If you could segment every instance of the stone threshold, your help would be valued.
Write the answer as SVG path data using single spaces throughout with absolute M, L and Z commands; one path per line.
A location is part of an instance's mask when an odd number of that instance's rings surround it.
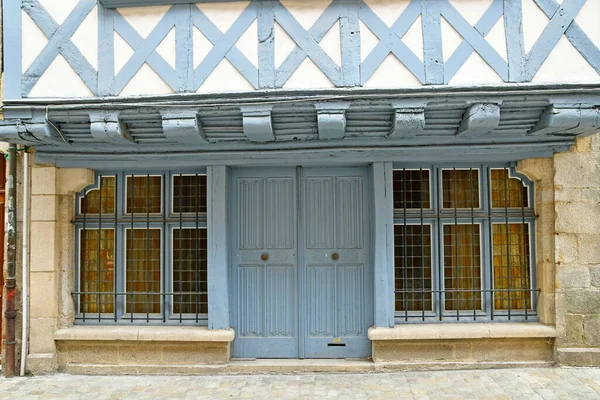
M 537 361 L 533 362 L 453 362 L 377 363 L 367 360 L 259 360 L 253 361 L 232 359 L 228 364 L 218 365 L 167 365 L 133 364 L 108 365 L 96 364 L 68 363 L 64 371 L 71 374 L 92 375 L 239 375 L 262 374 L 296 374 L 343 373 L 347 374 L 358 373 L 385 373 L 409 371 L 461 370 L 510 368 L 542 368 L 555 366 L 554 362 Z
M 454 324 L 449 323 L 443 324 L 415 324 L 397 325 L 392 328 L 376 327 L 369 328 L 368 335 L 369 339 L 373 341 L 392 340 L 442 340 L 475 339 L 509 339 L 513 338 L 517 339 L 530 338 L 555 338 L 557 334 L 555 327 L 546 325 L 536 322 L 520 322 L 516 323 L 476 323 Z
M 200 327 L 195 326 L 183 327 L 161 326 L 74 326 L 57 330 L 54 335 L 55 341 L 122 341 L 155 342 L 232 342 L 235 336 L 233 329 L 223 330 L 209 330 L 206 326 Z

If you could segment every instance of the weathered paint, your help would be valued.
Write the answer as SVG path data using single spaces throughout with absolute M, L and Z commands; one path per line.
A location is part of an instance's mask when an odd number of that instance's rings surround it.
M 594 0 L 566 0 L 561 4 L 553 0 L 533 0 L 527 3 L 536 11 L 536 18 L 523 18 L 524 10 L 521 1 L 495 0 L 491 3 L 415 0 L 394 7 L 383 0 L 317 1 L 307 4 L 295 1 L 205 2 L 197 5 L 177 4 L 172 6 L 107 9 L 92 0 L 80 0 L 71 11 L 66 3 L 59 3 L 64 21 L 57 22 L 39 0 L 18 0 L 4 8 L 6 65 L 6 97 L 63 97 L 147 94 L 252 90 L 264 88 L 300 87 L 404 87 L 435 84 L 474 84 L 504 82 L 562 82 L 573 79 L 600 82 L 600 32 L 595 27 Z M 21 39 L 39 37 L 40 28 L 49 43 L 32 46 L 41 50 L 22 75 L 21 86 Z M 124 67 L 115 72 L 115 62 L 126 53 L 123 49 L 115 54 L 115 41 L 131 48 L 131 55 L 120 61 Z M 79 76 L 82 83 L 75 85 L 60 85 L 61 79 L 68 74 Z M 98 35 L 87 34 L 96 45 L 81 49 L 86 33 L 97 27 Z M 22 23 L 18 5 L 20 1 L 28 17 L 34 20 Z M 546 62 L 567 57 L 570 63 Z M 53 62 L 61 56 L 66 62 Z M 48 7 L 52 0 L 42 3 Z

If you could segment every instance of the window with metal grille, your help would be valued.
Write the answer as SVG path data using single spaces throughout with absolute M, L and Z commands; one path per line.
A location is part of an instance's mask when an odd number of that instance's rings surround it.
M 76 288 L 74 295 L 77 310 L 76 321 L 88 323 L 144 324 L 148 323 L 173 324 L 206 324 L 208 309 L 207 264 L 207 218 L 206 175 L 202 173 L 161 173 L 131 174 L 121 172 L 97 174 L 96 183 L 77 195 L 75 226 L 77 254 L 76 261 Z
M 534 233 L 533 184 L 524 177 L 517 174 L 512 167 L 479 165 L 471 167 L 451 167 L 427 166 L 416 168 L 395 168 L 393 173 L 395 314 L 397 323 L 424 322 L 536 320 L 536 300 L 533 239 Z

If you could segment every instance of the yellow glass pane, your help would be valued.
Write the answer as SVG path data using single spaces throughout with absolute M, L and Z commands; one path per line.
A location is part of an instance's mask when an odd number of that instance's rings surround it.
M 444 258 L 445 310 L 478 310 L 482 309 L 481 294 L 481 271 L 480 224 L 462 224 L 456 225 L 448 224 L 443 226 Z
M 522 181 L 516 178 L 510 178 L 508 169 L 491 169 L 491 182 L 492 208 L 518 207 L 529 207 L 527 196 L 527 187 L 523 185 Z
M 150 176 L 137 176 L 133 177 L 129 176 L 126 177 L 127 184 L 126 199 L 126 213 L 141 213 L 145 214 L 150 213 L 161 213 L 162 193 L 162 176 Z
M 161 244 L 160 229 L 127 229 L 126 234 L 126 289 L 127 293 L 126 300 L 126 312 L 143 313 L 156 313 L 160 312 L 161 306 L 161 296 L 154 293 L 160 293 L 161 289 L 161 262 L 160 258 Z
M 493 224 L 493 248 L 494 292 L 494 305 L 495 309 L 503 310 L 508 309 L 520 310 L 531 308 L 530 295 L 530 249 L 528 228 L 526 224 L 512 223 L 508 224 Z
M 115 176 L 103 176 L 100 181 L 101 183 L 100 188 L 89 190 L 81 200 L 81 212 L 89 214 L 99 214 L 101 209 L 101 214 L 114 214 L 115 210 Z
M 80 231 L 80 291 L 85 293 L 80 295 L 80 312 L 87 313 L 110 313 L 114 312 L 114 295 L 104 295 L 98 293 L 114 293 L 115 256 L 114 258 L 114 229 L 86 229 Z
M 465 208 L 480 208 L 479 197 L 479 170 L 475 169 L 448 170 L 446 169 L 442 171 L 442 188 L 443 196 L 442 207 L 446 209 Z

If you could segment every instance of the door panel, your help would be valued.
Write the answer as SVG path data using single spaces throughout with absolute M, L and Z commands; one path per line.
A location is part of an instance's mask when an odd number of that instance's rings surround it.
M 358 168 L 316 169 L 303 170 L 303 225 L 304 235 L 303 268 L 301 276 L 304 281 L 302 298 L 304 314 L 301 320 L 305 320 L 303 355 L 307 358 L 331 358 L 366 357 L 370 355 L 371 344 L 367 336 L 368 327 L 372 324 L 372 309 L 370 255 L 367 243 L 369 243 L 368 198 L 365 189 L 368 185 L 366 170 Z
M 298 358 L 297 311 L 297 242 L 296 169 L 284 168 L 276 171 L 255 169 L 233 170 L 232 175 L 231 209 L 234 210 L 231 223 L 235 240 L 232 256 L 231 287 L 236 288 L 232 294 L 232 325 L 237 332 L 231 353 L 235 357 L 270 358 Z

